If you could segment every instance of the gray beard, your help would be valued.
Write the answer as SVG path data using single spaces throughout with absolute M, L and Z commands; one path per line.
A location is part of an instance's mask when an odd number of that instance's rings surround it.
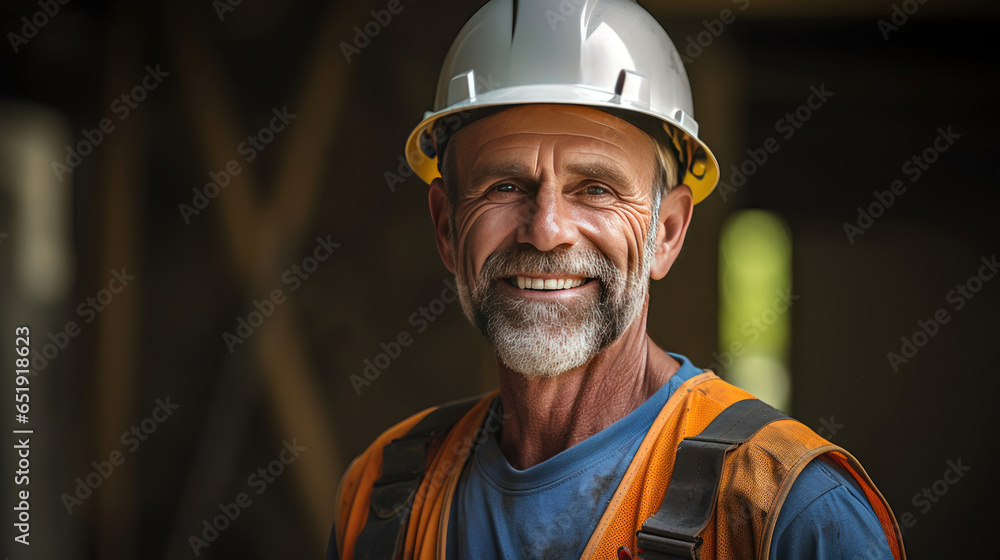
M 608 257 L 593 248 L 576 247 L 572 249 L 542 252 L 529 247 L 494 253 L 484 262 L 479 278 L 470 284 L 463 274 L 455 274 L 463 312 L 491 345 L 500 359 L 507 367 L 528 379 L 552 377 L 584 365 L 619 338 L 641 314 L 648 293 L 650 269 L 655 248 L 656 226 L 655 220 L 645 244 L 639 271 L 622 273 Z M 498 285 L 516 272 L 556 273 L 591 278 L 599 283 L 597 297 L 570 302 L 535 302 L 507 296 Z

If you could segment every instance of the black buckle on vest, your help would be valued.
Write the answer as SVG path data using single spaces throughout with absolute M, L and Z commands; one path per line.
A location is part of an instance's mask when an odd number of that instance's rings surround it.
M 638 534 L 638 547 L 644 551 L 639 556 L 640 560 L 700 560 L 700 549 L 702 545 L 702 537 L 690 538 L 678 535 L 670 536 L 648 532 L 645 526 Z
M 405 529 L 416 494 L 425 475 L 429 448 L 434 441 L 448 432 L 456 422 L 470 410 L 481 398 L 477 397 L 447 404 L 429 413 L 403 436 L 393 440 L 383 447 L 381 477 L 374 482 L 372 493 L 369 499 L 369 515 L 364 527 L 355 540 L 354 560 L 378 560 L 393 559 L 399 556 L 405 536 Z
M 376 483 L 370 501 L 372 511 L 378 519 L 388 519 L 398 515 L 405 515 L 415 493 L 416 486 L 420 483 L 420 476 L 388 483 L 380 481 Z
M 756 399 L 746 399 L 732 404 L 717 415 L 704 430 L 696 436 L 684 438 L 678 447 L 671 477 L 660 508 L 655 514 L 646 519 L 637 535 L 637 544 L 642 551 L 640 560 L 699 560 L 703 540 L 700 535 L 710 521 L 716 506 L 726 455 L 749 439 L 767 424 L 787 417 L 779 411 Z

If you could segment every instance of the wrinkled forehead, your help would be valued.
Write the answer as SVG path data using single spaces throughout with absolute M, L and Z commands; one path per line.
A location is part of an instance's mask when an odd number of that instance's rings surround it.
M 502 157 L 502 153 L 523 149 L 530 150 L 544 144 L 556 143 L 560 146 L 572 146 L 584 152 L 613 159 L 625 165 L 641 165 L 646 170 L 653 160 L 652 138 L 633 124 L 606 112 L 588 107 L 568 105 L 523 105 L 509 108 L 475 120 L 458 130 L 449 141 L 448 152 L 456 161 L 450 164 L 465 167 L 473 162 L 492 157 Z

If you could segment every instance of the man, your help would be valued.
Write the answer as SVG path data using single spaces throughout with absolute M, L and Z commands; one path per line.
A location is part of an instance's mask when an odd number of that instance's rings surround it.
M 853 456 L 681 356 L 664 352 L 645 334 L 649 279 L 664 278 L 680 251 L 696 203 L 705 198 L 717 183 L 718 163 L 697 136 L 688 83 L 676 50 L 658 24 L 632 0 L 535 1 L 492 0 L 467 23 L 450 50 L 439 80 L 436 108 L 411 134 L 407 154 L 411 165 L 430 186 L 429 203 L 441 259 L 456 278 L 463 311 L 496 351 L 499 392 L 421 413 L 390 429 L 350 466 L 342 484 L 328 558 L 773 558 L 903 558 L 902 540 L 890 509 Z

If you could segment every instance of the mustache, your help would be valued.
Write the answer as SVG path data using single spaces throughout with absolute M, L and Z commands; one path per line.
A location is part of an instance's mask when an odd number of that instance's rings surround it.
M 612 260 L 595 248 L 583 246 L 575 246 L 569 249 L 556 249 L 549 251 L 540 251 L 530 246 L 522 246 L 495 252 L 486 259 L 480 271 L 480 279 L 482 284 L 520 274 L 540 273 L 545 274 L 561 274 L 599 279 L 606 285 L 615 281 L 620 274 Z

